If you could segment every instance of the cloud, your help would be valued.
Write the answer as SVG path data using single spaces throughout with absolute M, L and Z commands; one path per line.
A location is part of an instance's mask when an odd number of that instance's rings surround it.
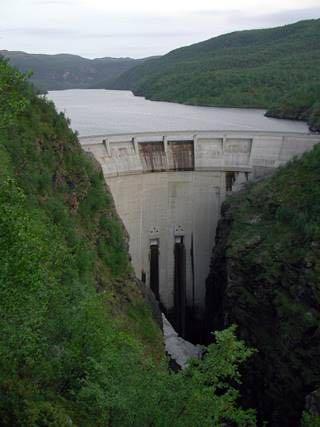
M 36 0 L 38 1 L 33 1 L 33 4 L 38 5 L 63 5 L 71 5 L 75 3 L 71 0 Z
M 38 27 L 40 28 L 33 27 L 35 28 L 28 28 L 19 27 L 15 28 L 11 28 L 1 29 L 0 32 L 3 34 L 7 33 L 8 34 L 16 34 L 34 37 L 45 36 L 63 37 L 67 36 L 80 34 L 78 31 L 70 29 L 56 28 L 44 28 Z
M 129 38 L 133 37 L 140 38 L 161 38 L 166 37 L 164 38 L 179 37 L 190 36 L 201 33 L 197 32 L 193 32 L 177 31 L 175 32 L 128 32 L 116 33 L 118 32 L 110 33 L 94 33 L 82 34 L 83 37 L 98 38 L 111 38 L 120 37 Z
M 207 9 L 203 10 L 198 10 L 190 12 L 188 12 L 195 15 L 204 16 L 209 16 L 207 15 L 218 16 L 237 15 L 243 14 L 242 13 L 242 11 L 237 9 L 228 10 L 214 9 Z
M 267 23 L 272 22 L 276 25 L 282 25 L 286 22 L 295 22 L 300 20 L 309 19 L 313 19 L 320 18 L 320 5 L 319 7 L 307 8 L 289 10 L 285 10 L 273 13 L 266 14 L 262 15 L 258 15 L 259 20 Z
M 6 33 L 30 36 L 33 37 L 68 37 L 95 38 L 99 39 L 107 38 L 105 39 L 124 38 L 164 38 L 185 37 L 189 37 L 200 33 L 198 32 L 187 31 L 149 32 L 137 32 L 133 31 L 129 32 L 125 32 L 95 33 L 72 29 L 56 28 L 44 28 L 40 27 L 28 28 L 18 27 L 20 28 L 11 28 L 1 29 L 0 33 L 4 34 Z
M 309 19 L 320 17 L 320 6 L 318 7 L 301 8 L 288 10 L 282 10 L 274 12 L 268 12 L 262 13 L 254 9 L 244 10 L 237 9 L 229 10 L 221 10 L 213 9 L 201 10 L 190 12 L 190 14 L 200 17 L 210 17 L 225 18 L 226 21 L 234 20 L 236 24 L 242 25 L 241 24 L 245 23 L 252 27 L 254 22 L 253 19 L 259 25 L 264 22 L 273 25 L 283 25 L 289 22 L 295 22 L 300 20 Z

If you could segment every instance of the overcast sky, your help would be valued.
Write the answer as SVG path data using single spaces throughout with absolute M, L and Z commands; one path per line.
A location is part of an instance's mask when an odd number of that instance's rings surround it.
M 7 0 L 0 0 L 0 49 L 19 50 L 35 53 L 72 53 L 91 58 L 109 56 L 117 57 L 129 56 L 138 58 L 165 53 L 175 48 L 207 39 L 211 37 L 236 30 L 268 27 L 282 25 L 303 19 L 320 18 L 320 0 L 178 0 Z

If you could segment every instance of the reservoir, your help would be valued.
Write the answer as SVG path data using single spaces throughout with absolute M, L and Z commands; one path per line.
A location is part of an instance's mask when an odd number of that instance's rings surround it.
M 193 130 L 241 130 L 295 132 L 308 132 L 307 126 L 301 122 L 268 118 L 264 117 L 265 110 L 258 109 L 224 108 L 192 106 L 173 103 L 146 100 L 142 97 L 136 97 L 129 91 L 125 91 L 85 89 L 73 89 L 75 90 L 52 91 L 48 93 L 47 98 L 53 101 L 59 111 L 65 112 L 66 116 L 71 119 L 71 127 L 79 132 L 79 136 L 84 136 L 115 133 L 160 131 Z

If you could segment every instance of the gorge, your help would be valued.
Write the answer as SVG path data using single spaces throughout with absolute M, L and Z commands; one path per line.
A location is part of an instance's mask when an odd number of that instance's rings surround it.
M 151 103 L 141 114 L 141 123 L 136 123 L 126 99 L 122 105 L 127 117 L 110 124 L 105 113 L 101 114 L 102 127 L 123 125 L 126 133 L 107 130 L 98 135 L 91 131 L 79 138 L 69 127 L 64 112 L 56 113 L 53 103 L 36 95 L 20 74 L 11 71 L 7 63 L 0 59 L 0 226 L 2 267 L 0 274 L 1 333 L 0 338 L 0 415 L 5 425 L 56 425 L 169 426 L 256 425 L 253 407 L 257 412 L 258 425 L 283 426 L 310 426 L 317 421 L 317 400 L 319 385 L 319 235 L 319 134 L 309 133 L 303 124 L 265 119 L 261 111 L 237 111 L 226 131 L 219 118 L 217 128 L 206 126 L 213 116 L 229 120 L 231 112 L 183 106 L 183 112 L 192 111 L 202 125 L 193 131 L 191 117 L 186 115 L 189 130 L 172 129 L 140 132 L 136 128 L 152 126 Z M 208 345 L 202 360 L 192 361 L 186 370 L 173 375 L 168 369 L 160 328 L 152 315 L 150 289 L 180 334 L 191 341 Z M 86 110 L 69 95 L 82 120 L 88 116 L 89 104 Z M 175 107 L 161 104 L 169 117 Z M 262 119 L 259 125 L 246 119 L 250 116 Z M 85 101 L 90 92 L 82 91 Z M 111 109 L 120 114 L 115 103 Z
M 284 165 L 294 157 L 312 149 L 314 145 L 320 142 L 320 136 L 300 133 L 220 131 L 183 132 L 179 131 L 95 136 L 79 138 L 84 150 L 93 154 L 100 163 L 107 183 L 114 198 L 117 210 L 129 234 L 129 250 L 136 275 L 152 289 L 168 317 L 182 336 L 196 342 L 203 342 L 202 332 L 205 308 L 205 283 L 209 272 L 210 258 L 221 207 L 227 195 L 243 187 L 245 183 L 253 181 L 272 173 L 276 168 Z
M 147 289 L 135 278 L 128 259 L 127 234 L 115 209 L 112 196 L 106 186 L 99 164 L 83 152 L 76 135 L 69 127 L 64 114 L 58 114 L 51 102 L 37 96 L 24 77 L 0 59 L 0 257 L 2 262 L 0 272 L 0 419 L 3 426 L 91 426 L 95 425 L 132 426 L 194 425 L 199 423 L 203 426 L 228 422 L 249 426 L 255 426 L 255 412 L 239 406 L 237 390 L 230 380 L 241 381 L 238 369 L 253 353 L 236 337 L 234 327 L 216 334 L 216 343 L 208 346 L 202 360 L 195 361 L 183 371 L 173 374 L 168 369 L 160 327 L 152 315 Z
M 211 0 L 116 1 L 92 0 L 2 0 L 0 35 L 0 427 L 320 427 L 320 0 L 227 0 L 219 3 Z
M 163 311 L 181 336 L 195 343 L 211 343 L 212 332 L 236 324 L 241 338 L 258 350 L 245 369 L 243 391 L 245 404 L 258 409 L 259 419 L 268 420 L 271 426 L 296 426 L 304 407 L 304 397 L 317 387 L 319 375 L 318 363 L 320 351 L 317 338 L 319 321 L 317 296 L 319 279 L 316 274 L 317 230 L 318 207 L 319 135 L 306 133 L 242 131 L 203 131 L 183 132 L 175 131 L 92 136 L 79 138 L 82 147 L 99 161 L 106 181 L 114 198 L 117 210 L 129 234 L 129 250 L 135 273 L 154 293 Z
M 298 280 L 287 273 L 293 269 L 302 279 L 305 275 L 303 256 L 298 254 L 293 266 L 288 269 L 292 255 L 277 248 L 290 246 L 287 235 L 280 246 L 281 234 L 270 233 L 272 244 L 264 250 L 270 257 L 264 266 L 260 258 L 252 268 L 248 256 L 258 251 L 264 239 L 255 236 L 251 242 L 248 228 L 265 222 L 258 211 L 253 217 L 245 215 L 238 226 L 244 229 L 242 239 L 244 247 L 235 260 L 242 268 L 234 273 L 227 254 L 231 244 L 242 246 L 237 234 L 230 243 L 222 236 L 232 231 L 234 222 L 230 220 L 223 202 L 228 194 L 227 205 L 235 198 L 236 191 L 280 170 L 276 175 L 289 171 L 282 183 L 283 192 L 292 198 L 301 197 L 301 204 L 284 208 L 286 198 L 273 201 L 273 190 L 268 196 L 267 206 L 271 205 L 273 214 L 270 228 L 286 228 L 287 219 L 276 227 L 278 217 L 282 219 L 281 209 L 291 209 L 293 217 L 301 215 L 305 208 L 305 198 L 311 188 L 318 189 L 316 169 L 309 177 L 300 176 L 301 162 L 295 163 L 294 158 L 312 149 L 319 141 L 319 135 L 309 133 L 300 123 L 284 121 L 267 121 L 259 111 L 216 109 L 180 106 L 175 113 L 176 104 L 158 103 L 128 96 L 126 92 L 107 91 L 102 95 L 107 106 L 109 99 L 114 107 L 105 123 L 102 113 L 96 111 L 94 101 L 98 94 L 90 92 L 86 97 L 89 104 L 79 121 L 78 112 L 68 100 L 71 94 L 52 94 L 60 109 L 66 109 L 74 125 L 81 129 L 80 141 L 85 151 L 91 152 L 100 163 L 117 208 L 130 236 L 129 249 L 136 276 L 152 286 L 162 302 L 162 308 L 180 333 L 193 342 L 209 343 L 212 339 L 211 331 L 238 324 L 238 335 L 259 352 L 244 371 L 244 384 L 241 390 L 245 406 L 258 408 L 258 420 L 266 420 L 273 426 L 298 426 L 307 395 L 317 389 L 319 375 L 316 362 L 320 356 L 317 341 L 317 315 L 310 318 L 311 326 L 303 321 L 317 305 L 317 297 L 310 294 L 306 303 L 302 303 L 299 295 L 308 285 L 304 284 L 295 296 L 292 283 Z M 187 119 L 184 124 L 189 130 L 179 131 L 176 127 L 166 132 L 144 131 L 164 121 L 180 123 L 184 113 Z M 115 131 L 95 136 L 86 136 L 95 116 L 100 130 L 109 126 Z M 205 126 L 206 120 L 215 130 L 193 130 L 192 125 L 200 123 Z M 273 265 L 283 265 L 284 270 L 277 279 L 273 280 Z M 290 293 L 284 297 L 276 298 L 278 282 Z M 304 245 L 315 245 L 316 234 L 311 239 L 302 231 Z M 231 217 L 246 205 L 246 191 L 240 191 L 244 198 Z M 126 113 L 132 102 L 137 102 L 134 118 Z M 126 132 L 121 134 L 116 127 L 121 115 Z M 267 276 L 267 284 L 259 284 L 261 268 Z M 185 294 L 174 291 L 181 282 L 186 284 Z M 229 123 L 232 130 L 222 131 L 224 123 Z M 318 209 L 317 196 L 314 195 L 314 209 Z M 248 265 L 240 265 L 243 254 Z M 254 204 L 264 199 L 263 191 Z M 73 94 L 85 99 L 85 92 Z M 315 151 L 309 156 L 317 163 Z M 224 217 L 219 222 L 221 205 Z M 175 277 L 185 278 L 185 282 L 177 281 Z M 243 278 L 241 270 L 246 268 L 247 272 Z M 297 305 L 302 315 L 297 316 Z M 124 100 L 118 103 L 117 95 Z M 133 124 L 134 131 L 127 132 Z M 233 275 L 229 284 L 228 274 Z M 312 264 L 311 271 L 317 268 Z M 257 130 L 248 129 L 250 125 Z M 282 168 L 288 162 L 288 168 Z

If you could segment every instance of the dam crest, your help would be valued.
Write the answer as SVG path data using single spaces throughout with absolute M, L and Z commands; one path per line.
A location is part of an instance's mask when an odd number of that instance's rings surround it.
M 169 319 L 174 325 L 179 334 L 190 339 L 196 336 L 200 330 L 205 308 L 205 284 L 209 271 L 212 248 L 214 244 L 216 227 L 220 216 L 221 205 L 227 194 L 241 189 L 245 183 L 267 175 L 293 158 L 309 150 L 320 141 L 320 135 L 303 133 L 244 131 L 174 131 L 90 136 L 79 138 L 84 150 L 93 154 L 100 164 L 107 183 L 113 196 L 117 210 L 129 234 L 129 251 L 136 275 L 151 288 Z

